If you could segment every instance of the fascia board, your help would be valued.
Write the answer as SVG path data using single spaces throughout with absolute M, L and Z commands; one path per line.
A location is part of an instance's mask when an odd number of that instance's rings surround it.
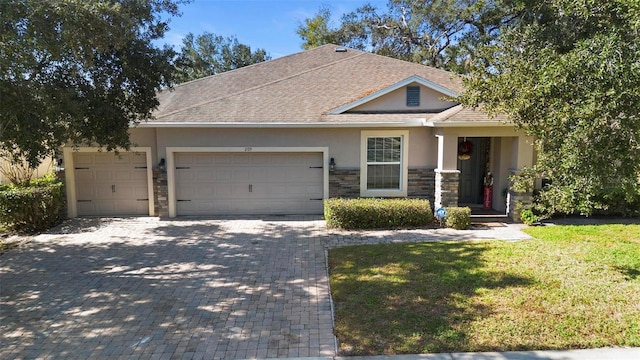
M 514 126 L 514 124 L 500 121 L 499 122 L 493 121 L 487 121 L 467 122 L 463 121 L 451 122 L 437 122 L 427 121 L 424 126 L 437 128 L 452 127 L 505 127 Z
M 427 124 L 426 119 L 422 118 L 417 118 L 396 122 L 325 122 L 295 123 L 234 123 L 220 122 L 216 123 L 202 122 L 163 122 L 141 123 L 135 126 L 139 128 L 328 128 L 326 127 L 335 128 L 374 127 L 421 127 Z

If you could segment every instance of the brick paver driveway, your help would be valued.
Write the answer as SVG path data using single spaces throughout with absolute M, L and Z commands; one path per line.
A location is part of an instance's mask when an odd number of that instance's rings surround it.
M 25 245 L 0 256 L 0 358 L 54 358 L 58 359 L 113 358 L 217 358 L 232 359 L 278 357 L 334 356 L 335 349 L 322 234 L 325 224 L 318 219 L 274 218 L 269 219 L 223 220 L 187 220 L 163 221 L 153 218 L 99 219 L 76 219 L 53 231 L 36 237 Z

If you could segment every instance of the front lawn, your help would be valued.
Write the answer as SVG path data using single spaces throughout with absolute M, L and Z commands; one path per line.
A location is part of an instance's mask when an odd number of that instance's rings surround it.
M 588 348 L 608 346 L 640 346 L 640 225 L 601 225 L 597 226 L 553 226 L 527 229 L 537 240 L 516 242 L 486 241 L 371 245 L 350 247 L 329 250 L 330 280 L 335 309 L 336 333 L 343 353 L 352 355 L 471 351 Z

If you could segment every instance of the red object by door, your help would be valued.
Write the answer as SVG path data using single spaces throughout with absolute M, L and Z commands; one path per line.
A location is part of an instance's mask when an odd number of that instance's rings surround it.
M 484 186 L 483 199 L 483 208 L 486 209 L 490 209 L 492 208 L 492 204 L 493 186 Z

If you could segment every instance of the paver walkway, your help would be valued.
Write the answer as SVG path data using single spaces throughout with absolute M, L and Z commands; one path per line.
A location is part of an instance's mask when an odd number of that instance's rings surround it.
M 458 231 L 447 229 L 380 231 L 349 231 L 327 230 L 320 217 L 268 217 L 261 219 L 186 219 L 163 221 L 156 218 L 74 219 L 51 231 L 37 236 L 27 243 L 0 256 L 0 359 L 52 358 L 57 359 L 117 358 L 136 359 L 221 359 L 323 357 L 335 357 L 335 343 L 325 255 L 325 248 L 360 244 L 490 238 L 517 240 L 529 238 L 515 226 L 482 226 L 480 230 Z
M 130 218 L 126 219 L 81 219 L 68 222 L 66 226 L 36 237 L 26 245 L 0 256 L 0 359 L 43 358 L 65 359 L 110 358 L 145 359 L 187 359 L 195 358 L 242 359 L 246 358 L 335 356 L 335 344 L 332 332 L 332 318 L 322 234 L 324 230 L 324 221 L 198 220 L 161 221 L 155 218 Z

